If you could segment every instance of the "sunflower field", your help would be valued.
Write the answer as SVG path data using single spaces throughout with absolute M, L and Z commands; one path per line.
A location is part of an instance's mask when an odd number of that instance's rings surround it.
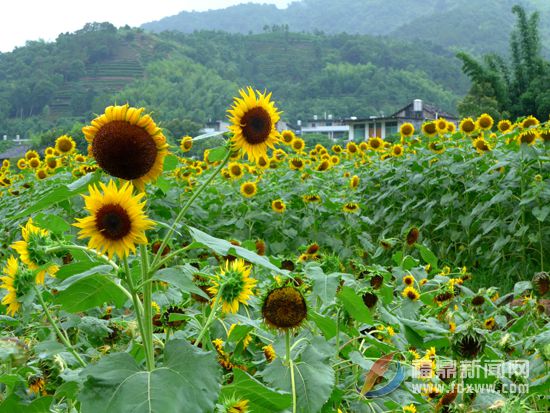
M 64 135 L 43 152 L 29 150 L 22 159 L 4 160 L 0 173 L 1 248 L 0 253 L 0 413 L 81 412 L 85 413 L 274 412 L 545 412 L 549 410 L 550 357 L 550 121 L 527 117 L 496 122 L 487 114 L 455 124 L 442 119 L 424 122 L 420 131 L 405 123 L 395 138 L 312 146 L 292 132 L 275 129 L 281 114 L 270 94 L 243 89 L 228 110 L 230 132 L 182 137 L 178 145 L 168 143 L 162 129 L 142 107 L 111 106 L 82 129 L 89 151 L 79 154 L 74 138 Z

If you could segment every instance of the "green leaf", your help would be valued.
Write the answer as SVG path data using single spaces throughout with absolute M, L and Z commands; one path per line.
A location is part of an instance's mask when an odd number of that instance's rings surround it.
M 94 173 L 88 174 L 68 185 L 63 184 L 53 188 L 41 198 L 32 205 L 15 215 L 13 218 L 15 220 L 35 213 L 83 192 L 87 190 L 88 186 L 98 181 L 101 173 Z
M 220 146 L 222 147 L 217 147 L 211 150 L 208 154 L 208 161 L 211 162 L 222 161 L 226 156 L 228 151 L 226 147 L 224 146 Z
M 332 318 L 323 316 L 313 311 L 309 311 L 308 318 L 312 320 L 322 332 L 325 338 L 328 340 L 336 336 L 337 330 L 337 324 Z
M 532 213 L 538 221 L 543 222 L 544 222 L 546 218 L 547 218 L 550 212 L 550 206 L 547 205 L 541 208 L 539 207 L 534 207 L 531 211 Z
M 222 388 L 222 395 L 229 398 L 234 396 L 241 399 L 245 399 L 249 400 L 249 406 L 251 411 L 257 413 L 274 413 L 283 411 L 291 406 L 292 400 L 290 394 L 274 390 L 268 387 L 247 373 L 239 369 L 234 369 L 234 375 L 232 383 Z
M 221 255 L 227 255 L 231 252 L 232 255 L 236 255 L 254 264 L 256 264 L 280 274 L 284 274 L 285 272 L 275 266 L 264 256 L 260 256 L 253 252 L 242 247 L 233 245 L 228 241 L 214 237 L 199 230 L 193 227 L 188 226 L 189 231 L 194 240 L 197 242 Z
M 329 358 L 321 354 L 314 345 L 308 344 L 294 366 L 298 413 L 315 413 L 319 411 L 331 395 L 334 384 L 334 372 L 329 363 Z M 277 358 L 266 368 L 262 374 L 265 380 L 270 384 L 285 391 L 290 392 L 291 388 L 290 370 L 288 365 L 283 365 L 281 358 Z
M 68 312 L 77 312 L 89 310 L 91 308 L 103 305 L 105 303 L 113 303 L 118 307 L 122 307 L 128 298 L 119 285 L 109 276 L 93 274 L 95 275 L 89 275 L 74 282 L 68 287 L 60 291 L 54 298 L 55 303 L 62 305 L 64 310 Z
M 417 243 L 415 246 L 419 251 L 422 258 L 425 262 L 431 265 L 433 271 L 438 269 L 438 260 L 434 253 L 423 245 Z
M 50 214 L 39 214 L 32 218 L 40 227 L 48 230 L 55 234 L 61 234 L 69 230 L 70 230 L 70 226 L 65 220 L 60 217 L 56 215 Z
M 56 279 L 60 280 L 64 280 L 74 275 L 83 273 L 84 272 L 100 265 L 100 262 L 90 261 L 79 261 L 79 262 L 67 264 L 62 266 L 56 274 Z
M 164 171 L 169 171 L 174 170 L 177 166 L 179 162 L 178 157 L 174 155 L 167 155 L 164 159 Z
M 153 276 L 150 280 L 162 281 L 166 282 L 174 286 L 183 292 L 196 294 L 209 300 L 209 296 L 202 290 L 193 283 L 192 278 L 197 269 L 187 264 L 181 266 L 177 266 L 159 270 Z
M 337 273 L 329 274 L 325 274 L 319 265 L 315 263 L 307 265 L 304 271 L 308 277 L 313 280 L 313 286 L 312 291 L 315 296 L 319 297 L 324 306 L 329 305 L 334 300 L 339 282 L 341 276 Z
M 338 297 L 342 302 L 346 311 L 356 320 L 360 322 L 365 323 L 371 324 L 374 322 L 370 311 L 365 305 L 361 297 L 355 293 L 355 292 L 351 287 L 344 286 L 338 294 Z
M 236 325 L 231 331 L 231 332 L 228 337 L 228 341 L 231 342 L 239 342 L 245 338 L 253 328 L 252 326 L 242 325 Z
M 80 374 L 86 378 L 83 389 L 79 395 L 82 413 L 179 413 L 183 411 L 196 412 L 210 412 L 214 410 L 214 405 L 220 391 L 220 371 L 214 353 L 201 351 L 183 340 L 171 340 L 166 344 L 163 365 L 150 371 L 144 371 L 136 363 L 132 356 L 126 353 L 118 353 L 106 356 L 96 364 L 87 367 Z

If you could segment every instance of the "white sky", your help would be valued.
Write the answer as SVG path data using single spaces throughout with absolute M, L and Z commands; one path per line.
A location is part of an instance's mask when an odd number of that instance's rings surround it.
M 7 52 L 18 46 L 23 46 L 27 40 L 34 40 L 43 39 L 47 41 L 54 41 L 59 33 L 72 32 L 81 28 L 88 22 L 100 22 L 109 21 L 117 27 L 127 25 L 136 26 L 184 11 L 201 11 L 222 8 L 237 4 L 250 2 L 275 4 L 280 7 L 286 6 L 292 0 L 93 0 L 89 1 L 71 0 L 2 0 L 0 18 L 0 52 Z

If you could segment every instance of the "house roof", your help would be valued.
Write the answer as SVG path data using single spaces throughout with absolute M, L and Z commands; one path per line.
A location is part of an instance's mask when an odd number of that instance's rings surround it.
M 13 146 L 2 153 L 0 153 L 0 160 L 18 158 L 20 158 L 24 156 L 26 152 L 30 147 L 29 145 L 15 145 Z
M 449 113 L 442 110 L 435 105 L 424 102 L 422 102 L 422 110 L 435 115 L 436 113 L 439 117 L 443 117 L 447 119 L 458 119 L 458 116 Z M 410 107 L 415 103 L 411 102 L 398 110 L 391 115 L 390 114 L 390 118 L 394 117 L 400 112 L 405 110 Z

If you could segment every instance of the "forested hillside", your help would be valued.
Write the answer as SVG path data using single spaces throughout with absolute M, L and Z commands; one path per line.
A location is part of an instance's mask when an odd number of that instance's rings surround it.
M 365 116 L 382 113 L 388 114 L 416 97 L 435 103 L 448 111 L 455 111 L 458 98 L 468 91 L 469 82 L 461 72 L 459 60 L 448 50 L 425 43 L 404 44 L 396 40 L 362 35 L 335 35 L 291 33 L 284 30 L 250 35 L 213 32 L 148 34 L 141 29 L 117 28 L 107 23 L 94 23 L 74 33 L 60 35 L 55 43 L 31 42 L 25 47 L 0 56 L 0 132 L 11 134 L 39 133 L 57 126 L 61 129 L 80 129 L 78 124 L 114 101 L 146 106 L 150 110 L 160 113 L 158 120 L 174 134 L 184 133 L 186 128 L 198 128 L 210 119 L 223 118 L 230 99 L 238 88 L 248 85 L 272 91 L 278 98 L 286 120 L 294 121 L 328 113 L 338 116 Z
M 500 52 L 507 52 L 508 38 L 515 20 L 510 10 L 514 4 L 523 5 L 527 11 L 541 10 L 543 23 L 541 33 L 543 40 L 550 41 L 550 2 L 543 0 L 337 0 L 303 0 L 293 2 L 284 10 L 271 5 L 243 4 L 220 10 L 212 10 L 205 12 L 186 12 L 142 25 L 145 29 L 157 32 L 172 30 L 190 33 L 196 30 L 213 29 L 240 33 L 259 32 L 272 30 L 273 25 L 288 27 L 290 31 L 301 32 L 349 33 L 356 34 L 383 35 L 409 40 L 422 40 L 446 47 L 458 48 L 476 53 L 493 51 Z

